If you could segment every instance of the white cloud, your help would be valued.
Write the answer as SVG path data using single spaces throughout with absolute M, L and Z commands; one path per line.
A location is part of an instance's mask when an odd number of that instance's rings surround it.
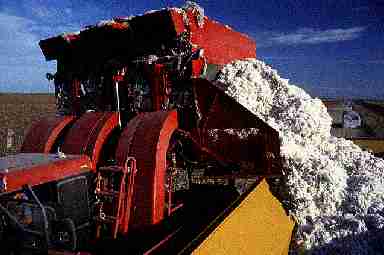
M 24 4 L 24 8 L 30 12 L 35 18 L 38 18 L 44 20 L 46 19 L 51 20 L 57 20 L 57 19 L 65 21 L 69 20 L 72 16 L 73 12 L 72 8 L 68 7 L 49 6 L 45 6 L 35 2 L 29 2 L 28 0 L 28 2 Z
M 302 28 L 292 33 L 278 34 L 271 36 L 270 41 L 274 44 L 292 45 L 307 44 L 315 44 L 337 42 L 353 40 L 361 36 L 366 27 L 353 27 L 351 28 L 343 29 L 339 28 L 339 29 L 318 30 L 311 28 Z
M 41 86 L 44 81 L 44 76 L 45 72 L 52 71 L 53 65 L 45 62 L 44 58 L 38 46 L 39 36 L 35 33 L 31 31 L 31 27 L 37 24 L 33 21 L 26 18 L 8 14 L 3 12 L 0 12 L 0 68 L 0 91 L 21 91 L 26 88 L 30 88 L 26 91 L 37 91 L 42 90 Z
M 10 15 L 0 12 L 0 45 L 3 47 L 0 47 L 0 54 L 4 56 L 5 55 L 23 56 L 36 52 L 36 46 L 38 42 L 38 38 L 35 34 L 30 31 L 30 27 L 34 25 L 33 21 L 26 18 Z
M 27 13 L 31 14 L 33 18 L 38 19 L 44 21 L 50 21 L 59 19 L 61 20 L 66 18 L 72 14 L 71 8 L 67 5 L 65 1 L 60 3 L 60 2 L 56 3 L 52 1 L 45 1 L 44 3 L 40 0 L 22 0 L 21 5 L 22 9 Z
M 19 0 L 16 2 L 11 2 L 5 6 L 0 5 L 0 92 L 7 91 L 21 91 L 29 86 L 30 90 L 39 91 L 45 91 L 47 82 L 45 78 L 45 72 L 55 72 L 55 61 L 46 62 L 38 44 L 39 40 L 60 34 L 66 32 L 77 31 L 85 24 L 92 24 L 108 15 L 110 10 L 99 5 L 92 1 L 80 1 L 74 5 L 72 1 L 36 0 Z
M 39 35 L 39 39 L 44 39 L 62 34 L 66 32 L 73 32 L 77 31 L 81 29 L 81 26 L 77 24 L 73 23 L 68 23 L 70 24 L 51 26 L 52 25 L 38 24 L 34 25 L 30 27 L 30 30 L 35 33 Z
M 30 5 L 30 7 L 29 9 L 33 15 L 39 18 L 45 18 L 53 16 L 51 15 L 56 15 L 48 7 L 37 5 Z
M 19 0 L 16 2 L 11 2 L 5 6 L 0 5 L 0 92 L 7 91 L 21 91 L 26 88 L 29 91 L 46 91 L 46 83 L 45 72 L 55 72 L 56 61 L 46 62 L 38 44 L 39 40 L 67 32 L 79 30 L 85 24 L 92 24 L 101 19 L 108 14 L 110 10 L 99 5 L 92 1 L 79 1 L 75 6 L 71 1 L 37 0 Z

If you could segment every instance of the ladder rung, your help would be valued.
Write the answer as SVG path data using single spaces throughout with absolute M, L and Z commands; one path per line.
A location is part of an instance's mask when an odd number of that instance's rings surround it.
M 98 195 L 109 196 L 113 196 L 118 197 L 121 192 L 122 195 L 126 194 L 124 192 L 114 191 L 104 191 L 100 190 L 102 191 L 97 191 L 96 194 Z
M 117 217 L 111 216 L 105 216 L 105 218 L 103 218 L 96 216 L 95 219 L 96 221 L 103 222 L 115 223 L 117 219 Z
M 122 173 L 124 169 L 123 167 L 117 166 L 106 166 L 102 167 L 99 167 L 98 170 L 101 171 L 119 172 L 121 172 Z

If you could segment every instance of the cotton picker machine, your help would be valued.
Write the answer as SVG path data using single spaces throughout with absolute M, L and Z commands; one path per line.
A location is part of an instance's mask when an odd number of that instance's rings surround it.
M 46 60 L 57 60 L 57 73 L 47 77 L 54 79 L 58 111 L 56 116 L 43 119 L 33 124 L 26 136 L 19 154 L 0 158 L 0 254 L 7 254 L 222 254 L 287 254 L 293 223 L 277 200 L 270 192 L 267 180 L 282 175 L 278 133 L 223 92 L 226 85 L 214 81 L 222 66 L 234 60 L 256 57 L 255 43 L 248 37 L 202 15 L 195 7 L 181 9 L 173 8 L 147 13 L 141 16 L 115 19 L 87 27 L 79 32 L 65 34 L 40 41 L 40 46 Z

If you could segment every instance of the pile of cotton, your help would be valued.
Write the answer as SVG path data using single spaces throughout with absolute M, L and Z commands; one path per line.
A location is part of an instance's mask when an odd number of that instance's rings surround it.
M 294 237 L 297 243 L 301 243 L 292 253 L 302 250 L 317 254 L 377 254 L 384 251 L 384 239 L 380 237 L 384 224 L 384 160 L 373 156 L 370 152 L 363 151 L 353 143 L 344 139 L 334 137 L 330 135 L 332 120 L 321 100 L 313 98 L 302 89 L 296 86 L 289 84 L 288 80 L 281 78 L 276 71 L 261 61 L 254 59 L 233 62 L 225 66 L 216 80 L 225 84 L 226 93 L 279 132 L 281 143 L 281 152 L 284 162 L 284 181 L 279 192 L 283 203 L 298 223 L 298 228 Z

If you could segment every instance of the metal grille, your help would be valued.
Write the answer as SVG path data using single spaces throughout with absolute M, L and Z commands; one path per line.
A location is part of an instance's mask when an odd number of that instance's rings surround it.
M 58 202 L 57 211 L 59 218 L 68 218 L 72 219 L 76 227 L 86 223 L 89 221 L 90 214 L 88 194 L 88 185 L 87 178 L 84 176 L 77 177 L 62 181 L 57 184 Z
M 191 181 L 193 184 L 204 185 L 223 185 L 221 186 L 229 185 L 229 183 L 228 178 L 215 176 L 206 176 L 205 173 L 205 169 L 194 169 L 192 172 L 191 177 Z
M 182 190 L 187 190 L 189 189 L 189 185 L 188 172 L 186 169 L 177 167 L 170 167 L 168 171 L 168 174 L 170 174 L 172 179 L 172 191 L 174 192 Z

